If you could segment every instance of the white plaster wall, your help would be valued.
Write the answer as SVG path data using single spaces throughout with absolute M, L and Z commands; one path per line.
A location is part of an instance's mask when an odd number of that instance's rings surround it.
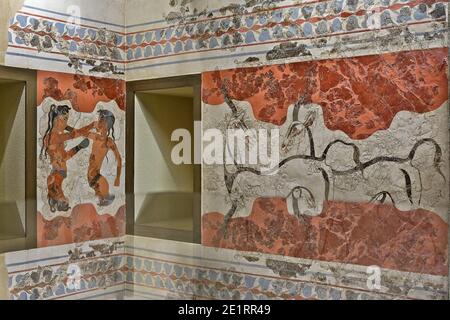
M 123 39 L 125 34 L 125 0 L 92 1 L 88 0 L 10 0 L 0 2 L 0 64 L 23 68 L 73 73 L 77 72 L 94 73 L 100 76 L 113 77 L 121 77 L 121 74 L 103 70 L 90 71 L 91 67 L 87 60 L 82 60 L 82 66 L 79 71 L 70 64 L 72 58 L 79 59 L 91 59 L 98 66 L 102 63 L 112 63 L 121 71 L 124 67 L 123 60 L 112 59 L 111 53 L 101 54 L 102 50 L 108 51 L 105 45 L 97 45 L 93 50 L 93 43 L 106 43 L 109 47 L 113 43 L 107 38 L 114 34 Z M 64 35 L 57 31 L 57 24 L 75 25 L 77 29 L 95 30 L 97 38 L 91 39 L 87 31 L 85 37 L 81 41 L 70 35 L 68 40 L 64 37 L 69 34 L 66 27 Z M 28 26 L 22 26 L 15 20 L 9 21 L 18 14 L 32 18 L 40 24 L 36 30 L 31 19 L 28 19 Z M 32 45 L 34 36 L 39 36 L 41 45 L 46 38 L 49 42 L 51 37 L 54 42 L 51 47 L 45 48 L 41 46 Z M 73 51 L 69 48 L 75 41 L 78 50 Z M 102 39 L 99 35 L 101 31 L 106 33 L 106 38 Z M 51 28 L 47 29 L 45 23 L 51 23 Z M 22 30 L 13 30 L 14 26 Z
M 2 0 L 0 3 L 0 64 L 4 64 L 5 53 L 7 49 L 8 45 L 8 35 L 7 31 L 9 26 L 9 20 L 13 17 L 17 10 L 21 8 L 25 0 Z

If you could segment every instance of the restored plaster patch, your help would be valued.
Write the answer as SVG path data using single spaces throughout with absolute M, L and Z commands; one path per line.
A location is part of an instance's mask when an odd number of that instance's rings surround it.
M 267 259 L 266 262 L 267 267 L 271 269 L 275 273 L 283 277 L 296 277 L 298 273 L 299 274 L 304 274 L 306 268 L 302 268 L 301 266 L 297 264 L 279 260 Z
M 312 54 L 307 50 L 306 45 L 300 44 L 293 42 L 286 42 L 288 43 L 283 43 L 274 47 L 273 49 L 268 52 L 266 56 L 267 60 L 279 60 L 284 59 L 301 56 L 307 56 Z

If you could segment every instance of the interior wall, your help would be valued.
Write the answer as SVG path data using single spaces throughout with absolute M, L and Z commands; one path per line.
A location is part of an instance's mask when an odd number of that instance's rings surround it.
M 45 1 L 39 0 L 8 0 L 0 2 L 0 21 L 1 25 L 0 50 L 0 63 L 10 66 L 33 69 L 74 73 L 83 73 L 97 76 L 114 77 L 118 78 L 124 76 L 126 54 L 123 48 L 126 43 L 125 28 L 125 16 L 117 13 L 125 11 L 125 0 L 98 1 L 78 0 Z
M 448 5 L 446 1 L 441 0 L 430 3 L 426 1 L 387 1 L 383 0 L 365 1 L 349 1 L 333 0 L 321 2 L 284 0 L 271 1 L 261 0 L 251 1 L 219 0 L 172 1 L 162 0 L 128 0 L 126 4 L 126 20 L 128 37 L 127 60 L 127 81 L 198 73 L 211 70 L 262 65 L 376 54 L 399 51 L 441 47 L 447 45 L 447 29 L 446 14 Z
M 88 299 L 123 300 L 127 272 L 123 272 L 126 264 L 125 249 L 125 237 L 83 242 L 17 252 L 10 252 L 0 256 L 0 298 L 11 300 L 81 300 Z M 72 283 L 67 281 L 69 275 L 77 271 L 81 272 L 81 277 Z M 30 257 L 36 257 L 38 260 L 30 260 Z M 100 264 L 103 271 L 98 270 Z
M 0 206 L 3 208 L 0 213 L 2 216 L 2 227 L 0 228 L 3 232 L 7 231 L 13 233 L 9 236 L 23 236 L 25 225 L 25 122 L 26 92 L 24 83 L 5 83 L 0 81 L 0 95 L 2 103 L 2 107 L 0 111 L 0 130 L 2 131 L 0 137 Z M 17 218 L 14 214 L 18 214 Z M 8 219 L 4 219 L 7 215 Z
M 415 274 L 410 272 L 386 274 L 384 278 L 384 284 L 380 290 L 372 291 L 367 289 L 367 276 L 365 268 L 342 265 L 338 272 L 340 276 L 333 279 L 333 273 L 337 271 L 332 263 L 321 262 L 320 266 L 312 260 L 287 260 L 284 264 L 276 260 L 276 256 L 267 256 L 254 253 L 244 253 L 231 250 L 210 248 L 199 245 L 165 240 L 127 236 L 117 241 L 103 241 L 87 242 L 80 246 L 75 244 L 6 254 L 3 266 L 0 258 L 0 281 L 0 298 L 2 285 L 9 291 L 4 293 L 6 299 L 21 300 L 44 299 L 58 300 L 71 299 L 123 299 L 125 294 L 128 299 L 139 298 L 156 300 L 179 299 L 212 299 L 216 300 L 231 299 L 260 300 L 274 299 L 313 300 L 317 299 L 330 300 L 370 300 L 381 299 L 385 300 L 400 299 L 447 299 L 446 290 L 441 278 L 426 276 L 426 281 L 411 288 L 411 283 L 415 281 Z M 67 266 L 74 263 L 84 270 L 79 289 L 73 290 L 67 280 Z M 105 275 L 99 276 L 96 265 L 107 262 Z M 37 285 L 31 289 L 23 286 L 23 281 L 31 281 Z M 40 263 L 30 263 L 28 258 L 39 256 Z M 294 277 L 293 273 L 298 267 L 303 271 Z M 89 254 L 95 254 L 95 258 L 84 259 Z M 45 277 L 49 272 L 53 274 L 53 278 Z M 73 254 L 76 248 L 79 255 Z M 58 289 L 49 291 L 49 287 Z M 100 277 L 106 281 L 98 281 Z
M 9 36 L 7 31 L 10 25 L 10 19 L 13 18 L 17 11 L 21 9 L 25 0 L 5 0 L 0 3 L 0 30 L 3 32 L 0 32 L 0 64 L 3 65 L 6 51 L 8 46 L 9 40 Z
M 135 193 L 136 197 L 135 204 L 137 214 L 147 194 L 158 193 L 183 192 L 193 193 L 193 172 L 194 168 L 192 164 L 175 165 L 171 158 L 173 148 L 178 142 L 171 141 L 172 133 L 177 129 L 187 129 L 193 138 L 194 134 L 193 109 L 193 99 L 189 98 L 147 93 L 140 93 L 136 94 L 135 117 Z M 193 146 L 190 141 L 191 147 L 191 155 Z
M 123 49 L 126 42 L 124 14 L 125 0 L 98 1 L 78 0 L 44 1 L 40 0 L 6 0 L 0 2 L 0 63 L 7 66 L 40 70 L 38 77 L 39 89 L 37 95 L 42 108 L 38 108 L 38 139 L 42 139 L 48 119 L 40 119 L 47 116 L 51 103 L 70 105 L 76 122 L 79 118 L 94 120 L 99 109 L 110 109 L 116 115 L 115 132 L 117 146 L 125 164 L 124 140 L 125 124 L 124 120 L 125 102 L 124 84 L 121 80 L 124 76 L 124 63 L 126 56 Z M 80 154 L 68 163 L 68 176 L 61 184 L 65 194 L 59 201 L 71 203 L 69 209 L 61 211 L 49 209 L 47 193 L 47 180 L 50 175 L 48 163 L 38 160 L 38 211 L 37 215 L 38 237 L 38 246 L 48 246 L 123 235 L 125 231 L 124 169 L 117 187 L 113 177 L 116 173 L 114 152 L 108 152 L 108 165 L 103 165 L 101 173 L 108 178 L 111 192 L 115 194 L 114 206 L 99 206 L 89 185 L 87 171 L 89 159 L 80 160 Z M 41 140 L 38 140 L 38 149 L 36 153 L 40 156 Z M 82 188 L 73 185 L 84 183 L 86 187 Z M 67 147 L 73 146 L 73 141 L 69 141 Z M 85 149 L 84 155 L 90 156 Z
M 239 125 L 255 129 L 277 129 L 280 133 L 280 160 L 284 167 L 269 175 L 261 174 L 261 167 L 256 164 L 234 176 L 235 166 L 203 166 L 202 191 L 202 240 L 204 246 L 258 253 L 258 259 L 275 259 L 266 263 L 276 272 L 299 280 L 302 267 L 299 259 L 306 259 L 323 267 L 324 260 L 335 270 L 328 280 L 334 283 L 343 280 L 345 270 L 366 270 L 368 280 L 371 265 L 381 269 L 382 284 L 399 272 L 411 272 L 415 274 L 410 280 L 416 287 L 424 284 L 423 277 L 439 277 L 439 284 L 448 294 L 448 136 L 446 120 L 448 111 L 448 48 L 446 15 L 448 8 L 447 1 L 332 1 L 308 2 L 286 1 L 156 1 L 130 0 L 127 4 L 126 19 L 130 45 L 127 51 L 127 80 L 134 80 L 202 73 L 203 130 Z M 420 232 L 422 218 L 432 225 L 433 240 L 425 229 Z M 429 255 L 427 244 L 433 243 L 435 254 L 425 263 L 421 257 Z M 300 126 L 302 134 L 289 136 L 290 128 Z M 418 220 L 399 230 L 414 215 Z M 446 155 L 434 163 L 433 155 Z M 366 285 L 369 293 L 381 292 Z
M 301 291 L 317 290 L 317 298 L 323 298 L 321 284 L 339 283 L 362 290 L 380 298 L 383 292 L 401 292 L 400 297 L 442 298 L 441 292 L 448 292 L 448 214 L 448 188 L 442 178 L 448 181 L 448 137 L 446 120 L 448 115 L 448 70 L 448 25 L 445 18 L 448 5 L 446 1 L 357 1 L 302 2 L 292 1 L 204 1 L 128 0 L 125 17 L 116 13 L 124 11 L 125 2 L 75 1 L 46 2 L 26 0 L 28 14 L 15 16 L 8 33 L 9 41 L 6 63 L 12 66 L 97 75 L 120 77 L 121 60 L 127 59 L 126 79 L 135 80 L 205 72 L 203 82 L 204 126 L 215 127 L 231 116 L 230 101 L 238 105 L 247 124 L 260 128 L 279 128 L 283 135 L 294 121 L 294 106 L 301 100 L 301 124 L 311 126 L 318 156 L 336 137 L 358 148 L 333 148 L 330 153 L 332 170 L 340 172 L 378 157 L 407 158 L 418 141 L 432 138 L 440 149 L 421 144 L 415 161 L 387 164 L 341 176 L 335 187 L 317 167 L 302 163 L 275 179 L 243 174 L 235 192 L 229 194 L 225 187 L 223 167 L 205 168 L 202 182 L 211 197 L 203 201 L 203 220 L 204 245 L 221 247 L 213 252 L 221 253 L 226 248 L 239 249 L 247 262 L 256 261 L 267 266 L 270 277 L 304 281 L 304 263 L 309 264 L 308 275 L 311 287 L 301 287 Z M 97 32 L 69 36 L 74 38 L 65 41 L 66 25 L 51 30 L 57 41 L 46 48 L 44 21 L 68 18 L 63 13 L 71 3 L 82 4 L 82 22 Z M 323 190 L 309 214 L 300 214 L 294 204 L 300 202 L 295 193 L 287 193 L 300 185 L 314 191 Z M 246 201 L 229 225 L 234 237 L 211 241 L 221 228 L 232 201 L 244 195 Z M 368 286 L 371 264 L 381 264 L 381 290 Z M 346 290 L 340 285 L 328 289 L 329 298 L 355 296 L 341 294 Z M 286 156 L 311 152 L 309 145 L 303 144 L 288 150 Z M 28 29 L 35 18 L 47 11 L 57 12 L 39 20 L 38 31 Z M 356 273 L 362 277 L 357 285 L 343 275 Z M 239 263 L 239 273 L 244 274 L 253 268 Z M 390 279 L 409 279 L 402 284 L 392 285 Z M 45 223 L 48 235 L 52 237 L 53 225 Z M 333 191 L 325 202 L 327 182 Z M 96 61 L 94 66 L 86 64 L 86 56 Z M 102 42 L 100 47 L 90 47 L 91 41 Z M 104 45 L 112 49 L 102 53 L 99 49 Z M 214 255 L 208 251 L 201 258 L 207 259 Z M 104 33 L 96 31 L 106 25 L 108 32 Z M 441 162 L 431 155 L 442 153 Z M 223 88 L 228 89 L 229 99 L 225 99 Z M 401 195 L 401 202 L 394 201 L 396 194 Z M 422 176 L 428 183 L 420 187 Z M 277 182 L 281 183 L 281 191 L 276 190 Z M 374 17 L 363 13 L 377 12 Z M 37 34 L 39 41 L 30 41 Z M 192 251 L 204 248 L 191 246 Z M 434 286 L 427 286 L 430 278 Z M 429 248 L 435 248 L 431 257 Z M 256 253 L 249 258 L 248 251 Z M 421 198 L 422 191 L 429 194 Z
M 124 76 L 124 61 L 126 57 L 123 49 L 126 43 L 124 15 L 125 4 L 123 0 L 96 1 L 80 0 L 45 1 L 40 0 L 1 0 L 0 5 L 0 64 L 13 67 L 40 70 L 38 77 L 38 92 L 28 93 L 37 95 L 38 107 L 38 146 L 36 152 L 40 156 L 42 138 L 48 122 L 48 112 L 52 103 L 72 106 L 70 123 L 76 127 L 84 121 L 97 120 L 99 109 L 112 110 L 116 117 L 115 130 L 116 144 L 125 166 L 124 136 L 125 132 L 125 83 L 121 80 Z M 47 181 L 52 168 L 48 161 L 38 158 L 38 183 L 37 241 L 39 247 L 55 246 L 70 243 L 80 243 L 88 240 L 118 237 L 125 234 L 125 171 L 123 167 L 120 183 L 115 187 L 116 161 L 113 152 L 109 152 L 100 172 L 108 179 L 111 191 L 116 197 L 113 206 L 100 206 L 88 181 L 89 150 L 80 153 L 68 162 L 68 176 L 62 186 L 70 206 L 70 210 L 53 212 L 48 208 Z M 8 186 L 4 192 L 10 199 L 15 193 L 15 183 L 23 179 L 24 170 L 18 170 L 20 150 L 26 146 L 22 140 L 20 144 L 1 141 L 0 149 L 15 156 L 3 161 L 0 173 L 0 179 L 7 179 Z M 9 251 L 20 243 L 25 248 L 24 239 L 1 242 L 1 251 Z M 16 136 L 16 128 L 24 129 L 24 123 L 17 117 L 15 122 L 9 124 L 11 131 L 7 133 Z M 1 269 L 0 274 L 0 288 L 9 283 Z M 2 111 L 7 111 L 13 104 L 6 103 L 2 94 Z M 2 207 L 0 214 L 4 215 L 14 211 Z M 2 116 L 0 130 L 8 130 L 3 122 L 7 120 Z M 68 151 L 73 145 L 74 141 L 69 141 L 66 146 Z M 10 232 L 12 226 L 4 224 L 2 219 L 0 229 L 5 225 Z

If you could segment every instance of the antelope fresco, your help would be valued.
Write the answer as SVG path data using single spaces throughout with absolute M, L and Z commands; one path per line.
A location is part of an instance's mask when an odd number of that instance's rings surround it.
M 274 170 L 266 170 L 257 165 L 247 166 L 241 164 L 204 167 L 203 245 L 370 266 L 374 265 L 405 271 L 443 275 L 448 273 L 447 245 L 448 181 L 448 133 L 440 129 L 447 125 L 447 49 L 433 49 L 368 56 L 210 72 L 203 75 L 204 129 L 219 128 L 224 131 L 233 128 L 279 128 L 282 141 L 279 150 L 271 150 L 281 154 L 279 166 Z M 246 145 L 250 151 L 253 141 L 249 140 Z

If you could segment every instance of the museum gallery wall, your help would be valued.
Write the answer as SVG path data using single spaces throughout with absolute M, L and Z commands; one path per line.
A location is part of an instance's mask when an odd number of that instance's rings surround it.
M 5 53 L 5 65 L 44 70 L 38 72 L 38 238 L 40 247 L 67 244 L 56 252 L 45 251 L 46 261 L 29 266 L 19 254 L 5 257 L 11 277 L 10 292 L 18 300 L 44 295 L 47 284 L 44 276 L 34 283 L 30 275 L 60 256 L 61 267 L 51 267 L 54 273 L 67 266 L 67 262 L 88 259 L 91 252 L 109 265 L 111 290 L 129 290 L 154 297 L 329 299 L 425 298 L 440 299 L 448 297 L 448 211 L 449 183 L 447 2 L 437 0 L 225 1 L 146 1 L 142 0 L 95 2 L 93 8 L 81 5 L 81 28 L 70 28 L 64 8 L 79 1 L 63 1 L 57 5 L 26 0 L 19 11 L 8 17 L 8 47 Z M 125 80 L 137 80 L 202 73 L 203 130 L 217 129 L 224 134 L 229 129 L 279 130 L 279 159 L 273 167 L 258 164 L 203 165 L 202 222 L 202 246 L 130 237 L 118 238 L 125 233 L 124 165 L 125 153 Z M 366 283 L 372 267 L 381 268 L 381 288 L 369 289 Z M 94 272 L 86 277 L 97 282 L 79 293 L 96 292 L 100 278 Z M 74 294 L 63 286 L 53 298 Z M 250 150 L 257 143 L 250 137 L 245 147 Z M 91 244 L 84 241 L 113 238 Z M 112 14 L 126 8 L 124 15 Z M 223 140 L 225 150 L 231 141 Z

